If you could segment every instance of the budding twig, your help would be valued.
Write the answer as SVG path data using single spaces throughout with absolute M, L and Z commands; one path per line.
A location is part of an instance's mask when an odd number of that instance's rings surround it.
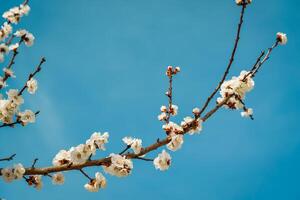
M 166 94 L 168 98 L 168 109 L 167 116 L 165 121 L 167 122 L 165 123 L 169 123 L 171 115 L 172 106 L 172 102 L 173 88 L 173 75 L 171 71 L 170 75 L 168 75 L 169 79 L 169 88 L 167 93 Z M 172 71 L 172 69 L 170 70 Z
M 140 157 L 136 157 L 136 159 L 147 161 L 153 161 L 155 159 L 146 158 Z
M 278 46 L 279 42 L 277 39 L 276 42 L 272 45 L 273 46 L 269 48 L 267 53 L 263 59 L 261 59 L 263 60 L 259 62 L 256 67 L 253 71 L 252 73 L 252 77 L 254 77 L 263 64 L 269 59 L 271 54 L 273 50 L 274 49 Z
M 200 115 L 203 113 L 217 92 L 218 91 L 225 80 L 233 63 L 235 55 L 238 45 L 240 38 L 240 34 L 243 23 L 244 14 L 247 4 L 244 3 L 242 6 L 241 14 L 240 15 L 240 19 L 237 30 L 237 33 L 234 45 L 229 62 L 227 67 L 221 79 L 221 80 L 218 85 L 212 93 L 207 99 L 200 111 Z
M 28 81 L 32 78 L 39 72 L 40 72 L 42 68 L 41 67 L 44 62 L 46 62 L 45 56 L 44 58 L 43 56 L 39 64 L 36 68 L 34 72 L 29 74 L 29 76 L 26 82 L 23 87 L 19 92 L 18 95 L 20 96 L 28 86 L 27 85 L 27 81 Z
M 18 54 L 19 54 L 18 49 L 24 40 L 24 38 L 22 37 L 19 42 L 19 44 L 18 42 L 19 47 L 13 50 L 13 54 L 10 61 L 6 67 L 4 68 L 8 69 L 12 69 L 10 68 L 15 64 L 15 60 Z M 5 83 L 5 82 L 10 76 L 9 74 L 4 72 L 4 75 L 2 79 L 2 82 Z M 4 86 L 5 84 L 1 85 L 0 86 L 0 91 Z M 12 36 L 11 39 L 13 38 Z

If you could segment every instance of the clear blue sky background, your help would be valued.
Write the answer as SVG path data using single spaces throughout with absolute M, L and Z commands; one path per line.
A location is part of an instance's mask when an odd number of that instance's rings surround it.
M 233 42 L 240 11 L 233 0 L 223 1 L 185 0 L 85 0 L 57 0 L 45 1 L 31 0 L 32 11 L 29 16 L 23 19 L 20 27 L 26 28 L 36 35 L 36 44 L 30 49 L 23 47 L 14 67 L 18 80 L 8 82 L 11 86 L 19 88 L 24 82 L 28 74 L 39 61 L 40 56 L 47 56 L 47 62 L 38 78 L 40 85 L 36 96 L 25 95 L 26 106 L 34 110 L 41 110 L 37 123 L 26 127 L 0 129 L 0 158 L 17 152 L 17 158 L 12 163 L 0 163 L 4 166 L 19 162 L 29 166 L 34 158 L 39 158 L 38 166 L 50 165 L 53 157 L 60 149 L 67 148 L 83 142 L 95 131 L 109 131 L 111 136 L 106 152 L 97 153 L 97 157 L 103 157 L 112 152 L 119 152 L 122 148 L 121 138 L 130 135 L 142 138 L 145 145 L 151 144 L 155 139 L 164 135 L 157 117 L 161 105 L 167 103 L 164 94 L 167 87 L 167 78 L 163 75 L 167 65 L 180 65 L 183 71 L 175 79 L 175 103 L 179 105 L 179 115 L 174 120 L 179 121 L 185 116 L 190 114 L 193 107 L 201 105 L 217 83 L 228 61 Z M 52 186 L 50 178 L 44 177 L 45 186 L 39 193 L 22 181 L 6 184 L 0 181 L 0 196 L 8 200 L 29 199 L 103 199 L 107 200 L 124 199 L 138 200 L 163 199 L 202 199 L 209 200 L 260 199 L 265 200 L 286 199 L 293 200 L 300 199 L 300 143 L 299 124 L 300 70 L 299 66 L 300 2 L 296 0 L 254 0 L 253 4 L 246 10 L 244 27 L 242 31 L 240 47 L 230 76 L 238 74 L 242 69 L 250 68 L 261 51 L 271 45 L 278 31 L 287 32 L 289 37 L 289 45 L 277 49 L 256 78 L 256 89 L 248 95 L 246 103 L 255 110 L 255 121 L 240 118 L 240 113 L 223 109 L 206 123 L 201 135 L 186 138 L 182 150 L 172 153 L 173 164 L 167 172 L 156 171 L 151 163 L 135 161 L 133 173 L 129 177 L 121 179 L 107 175 L 108 185 L 106 189 L 95 194 L 87 192 L 82 186 L 88 181 L 78 172 L 67 172 L 65 186 Z M 0 0 L 1 13 L 14 5 L 18 5 L 20 1 Z M 92 175 L 103 168 L 86 170 Z M 149 157 L 154 157 L 157 152 Z

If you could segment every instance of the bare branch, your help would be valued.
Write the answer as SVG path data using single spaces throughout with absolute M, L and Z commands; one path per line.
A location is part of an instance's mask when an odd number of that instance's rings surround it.
M 131 148 L 131 145 L 127 145 L 125 149 L 119 153 L 119 155 L 123 155 L 125 152 Z
M 36 164 L 38 160 L 38 158 L 35 158 L 31 167 L 32 168 L 34 169 Z
M 238 45 L 240 38 L 240 34 L 243 23 L 244 14 L 247 4 L 244 3 L 242 6 L 242 8 L 240 16 L 240 20 L 238 25 L 237 32 L 234 45 L 229 62 L 225 71 L 221 79 L 221 80 L 218 85 L 212 93 L 207 99 L 200 111 L 200 115 L 203 113 L 217 92 L 218 91 L 225 80 L 233 63 L 235 55 Z
M 88 174 L 81 169 L 79 169 L 80 172 L 91 181 L 93 180 Z
M 9 161 L 13 160 L 16 155 L 17 154 L 14 154 L 10 156 L 9 157 L 0 159 L 0 163 L 2 161 Z

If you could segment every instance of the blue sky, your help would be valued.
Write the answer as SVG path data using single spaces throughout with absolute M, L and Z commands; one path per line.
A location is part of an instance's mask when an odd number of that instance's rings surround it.
M 102 157 L 112 152 L 119 152 L 122 148 L 122 137 L 130 135 L 142 138 L 144 146 L 150 144 L 158 137 L 165 137 L 157 118 L 160 106 L 168 101 L 164 95 L 167 86 L 167 78 L 163 75 L 167 65 L 181 66 L 182 72 L 175 78 L 174 89 L 174 101 L 179 107 L 179 114 L 174 120 L 179 121 L 185 116 L 190 114 L 193 107 L 201 105 L 216 85 L 228 61 L 233 42 L 240 11 L 233 1 L 175 0 L 63 0 L 40 1 L 31 0 L 32 11 L 28 17 L 24 18 L 20 26 L 29 30 L 36 35 L 36 44 L 31 48 L 22 47 L 14 69 L 18 78 L 13 82 L 9 81 L 10 86 L 19 88 L 42 56 L 46 56 L 47 62 L 38 77 L 39 83 L 39 90 L 35 96 L 25 95 L 26 106 L 34 110 L 41 110 L 37 123 L 26 127 L 0 129 L 0 158 L 15 152 L 17 156 L 13 163 L 0 163 L 2 167 L 17 162 L 31 165 L 33 158 L 39 158 L 38 166 L 49 166 L 53 157 L 60 149 L 67 148 L 83 142 L 95 131 L 110 131 L 110 141 L 105 152 L 98 153 L 96 157 Z M 23 199 L 105 199 L 109 200 L 120 199 L 203 199 L 207 200 L 262 199 L 284 199 L 295 200 L 300 198 L 299 184 L 300 176 L 300 148 L 299 119 L 300 109 L 298 105 L 300 95 L 299 40 L 300 2 L 296 0 L 271 0 L 255 1 L 246 11 L 245 22 L 241 36 L 241 41 L 230 76 L 238 74 L 241 70 L 250 68 L 261 51 L 273 43 L 276 32 L 280 31 L 288 33 L 289 41 L 287 46 L 276 49 L 257 77 L 255 89 L 246 98 L 247 105 L 254 108 L 255 121 L 240 118 L 240 113 L 223 109 L 203 125 L 204 129 L 201 135 L 186 138 L 182 150 L 172 153 L 173 161 L 171 168 L 166 172 L 157 172 L 151 163 L 135 161 L 132 175 L 123 179 L 107 176 L 108 182 L 107 188 L 95 194 L 87 192 L 82 186 L 88 181 L 78 172 L 67 172 L 65 186 L 52 186 L 48 177 L 44 178 L 44 189 L 38 192 L 23 181 L 7 184 L 0 180 L 0 196 L 8 200 Z M 11 7 L 20 3 L 20 1 L 0 0 L 1 13 Z M 86 171 L 92 175 L 102 168 L 94 168 Z

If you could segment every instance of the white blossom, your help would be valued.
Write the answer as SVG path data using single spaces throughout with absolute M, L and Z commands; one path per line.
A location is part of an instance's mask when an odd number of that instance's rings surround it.
M 64 184 L 65 179 L 63 173 L 59 172 L 60 173 L 57 173 L 53 175 L 52 176 L 52 183 L 55 185 L 60 185 Z
M 161 121 L 168 119 L 167 118 L 167 114 L 164 112 L 163 112 L 159 115 L 158 116 L 158 120 Z
M 171 105 L 170 112 L 170 114 L 174 116 L 178 114 L 178 106 L 176 105 Z
M 122 156 L 118 154 L 112 154 L 114 153 L 110 154 L 111 160 L 111 164 L 108 166 L 103 166 L 104 171 L 112 175 L 120 177 L 128 176 L 130 174 L 133 167 L 133 164 L 131 160 L 126 158 L 125 156 Z
M 13 169 L 9 168 L 3 168 L 1 171 L 2 176 L 5 182 L 9 183 L 13 181 L 14 179 Z
M 196 107 L 197 108 L 194 108 L 192 112 L 193 112 L 194 115 L 199 115 L 200 113 L 200 109 Z
M 125 137 L 122 139 L 124 143 L 132 148 L 135 154 L 141 153 L 140 152 L 142 148 L 142 140 L 140 139 L 128 137 Z
M 167 107 L 163 105 L 163 107 L 162 105 L 160 109 L 161 111 L 162 112 L 167 112 Z
M 154 165 L 156 169 L 158 169 L 162 171 L 167 170 L 171 164 L 171 156 L 164 150 L 163 149 L 162 153 L 158 154 L 158 157 L 155 158 L 153 162 Z
M 15 179 L 21 179 L 23 176 L 25 172 L 25 169 L 22 164 L 19 163 L 19 164 L 14 165 L 13 174 Z
M 106 132 L 102 134 L 99 132 L 95 132 L 91 135 L 90 139 L 87 140 L 86 143 L 87 144 L 91 145 L 92 147 L 97 148 L 101 150 L 105 150 L 105 144 L 108 143 L 109 134 L 110 133 Z
M 24 112 L 20 112 L 18 115 L 23 125 L 27 125 L 29 123 L 34 123 L 35 121 L 35 113 L 30 110 L 25 110 Z
M 239 109 L 243 108 L 243 104 L 242 104 L 241 100 L 245 98 L 246 93 L 251 91 L 254 87 L 254 80 L 252 79 L 251 72 L 243 71 L 242 71 L 238 77 L 233 76 L 230 80 L 224 81 L 224 82 L 221 86 L 221 87 L 220 93 L 221 97 L 217 99 L 217 102 L 220 103 L 224 101 L 228 96 L 233 95 L 232 97 L 228 99 L 226 103 L 225 102 L 224 107 L 232 109 Z
M 41 175 L 33 175 L 32 177 L 31 175 L 27 181 L 29 185 L 34 185 L 34 186 L 37 190 L 41 190 L 43 186 L 42 177 Z
M 277 35 L 277 39 L 279 43 L 279 44 L 284 45 L 286 45 L 288 41 L 287 35 L 284 33 L 278 32 Z
M 182 134 L 178 134 L 172 133 L 168 136 L 171 137 L 171 141 L 167 144 L 167 148 L 172 151 L 176 151 L 176 150 L 180 149 L 184 141 L 183 139 L 183 135 Z
M 17 76 L 15 76 L 13 71 L 11 69 L 5 68 L 3 70 L 8 77 L 12 77 L 14 78 Z
M 73 147 L 69 150 L 70 152 L 70 154 L 71 162 L 75 164 L 80 164 L 85 163 L 88 159 L 93 153 L 93 152 L 89 145 L 81 144 L 75 147 Z
M 85 189 L 89 191 L 90 192 L 98 192 L 100 188 L 105 188 L 106 186 L 106 179 L 103 175 L 102 173 L 98 172 L 95 175 L 95 179 L 92 180 L 88 183 L 84 185 Z
M 22 96 L 18 94 L 20 92 L 16 89 L 11 89 L 7 92 L 8 98 L 9 100 L 13 101 L 13 103 L 17 104 L 15 105 L 20 105 L 24 103 L 24 100 Z
M 64 150 L 60 150 L 56 155 L 53 160 L 52 163 L 55 166 L 59 166 L 63 165 L 68 164 L 71 162 L 71 156 L 69 151 Z
M 33 34 L 24 29 L 20 29 L 22 30 L 18 30 L 14 35 L 18 37 L 22 37 L 24 40 L 26 46 L 32 46 L 34 42 L 35 36 L 34 38 Z
M 26 5 L 21 4 L 20 7 L 20 13 L 23 15 L 28 15 L 30 10 L 30 8 L 27 3 Z
M 30 94 L 34 94 L 38 88 L 38 84 L 36 79 L 32 78 L 31 79 L 27 81 L 26 86 L 27 84 L 27 89 Z
M 202 131 L 202 119 L 199 118 L 195 119 L 189 116 L 188 116 L 183 119 L 185 120 L 181 122 L 181 126 L 184 128 L 188 128 L 189 129 L 188 133 L 191 135 L 195 134 L 196 133 L 200 133 L 198 132 Z
M 249 116 L 253 115 L 253 109 L 252 108 L 248 108 L 246 111 L 241 112 L 241 116 L 244 117 L 251 117 Z
M 17 43 L 10 45 L 9 48 L 10 51 L 14 51 L 18 49 L 19 47 L 19 43 Z
M 21 17 L 28 14 L 30 10 L 30 7 L 27 5 L 25 5 L 21 4 L 20 6 L 11 8 L 11 9 L 3 13 L 2 17 L 4 18 L 11 23 L 17 24 L 20 21 Z
M 173 122 L 169 122 L 169 123 L 163 125 L 162 128 L 168 133 L 173 133 L 178 134 L 183 133 L 183 128 L 177 124 Z
M 1 27 L 0 32 L 0 41 L 4 40 L 5 39 L 10 35 L 12 31 L 12 27 L 9 23 L 5 22 Z

